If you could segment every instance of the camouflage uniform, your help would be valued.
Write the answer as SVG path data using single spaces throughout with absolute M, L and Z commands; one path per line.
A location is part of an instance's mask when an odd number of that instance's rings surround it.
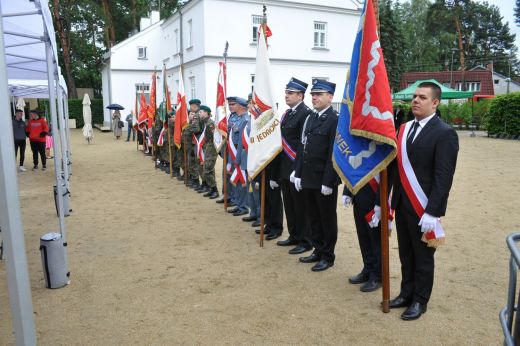
M 214 142 L 214 137 L 215 125 L 212 119 L 208 117 L 205 122 L 205 142 L 203 147 L 204 155 L 203 175 L 203 179 L 207 184 L 209 188 L 216 188 L 215 171 L 215 166 L 217 157 L 217 153 Z
M 196 147 L 193 141 L 193 135 L 200 135 L 201 130 L 200 127 L 200 117 L 197 111 L 194 118 L 189 122 L 189 126 L 185 129 L 184 134 L 186 141 L 186 147 L 188 159 L 188 163 L 189 177 L 195 187 L 199 186 L 198 180 L 199 174 L 199 168 L 200 164 L 196 155 Z
M 173 175 L 176 176 L 180 175 L 179 171 L 181 166 L 180 167 L 179 154 L 179 150 L 175 144 L 174 141 L 174 118 L 170 117 L 168 120 L 169 132 L 168 143 L 170 147 L 172 164 Z M 169 153 L 168 154 L 168 158 L 170 158 Z

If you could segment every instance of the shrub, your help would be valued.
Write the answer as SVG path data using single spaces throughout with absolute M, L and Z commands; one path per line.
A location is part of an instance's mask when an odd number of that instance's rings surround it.
M 500 95 L 493 99 L 489 108 L 487 123 L 487 128 L 490 135 L 494 135 L 513 136 L 520 135 L 520 92 L 504 95 Z
M 76 127 L 81 129 L 84 125 L 83 116 L 83 105 L 81 99 L 69 99 L 68 101 L 69 119 L 76 119 Z M 92 99 L 91 102 L 92 124 L 103 124 L 104 119 L 103 112 L 103 99 Z M 50 114 L 49 104 L 48 100 L 43 100 L 39 100 L 39 108 L 44 111 L 49 118 Z

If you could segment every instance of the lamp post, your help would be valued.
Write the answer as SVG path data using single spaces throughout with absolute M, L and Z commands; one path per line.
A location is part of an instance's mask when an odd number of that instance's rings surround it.
M 454 53 L 460 49 L 456 48 L 451 48 L 452 56 L 451 54 L 451 59 L 450 76 L 450 88 L 454 89 L 453 88 L 453 63 Z

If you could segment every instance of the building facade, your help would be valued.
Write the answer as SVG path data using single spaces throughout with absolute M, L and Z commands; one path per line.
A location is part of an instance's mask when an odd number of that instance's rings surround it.
M 285 85 L 292 76 L 309 83 L 315 78 L 323 78 L 337 84 L 334 102 L 341 102 L 345 82 L 361 11 L 353 2 L 336 0 L 310 1 L 271 0 L 267 1 L 243 0 L 191 0 L 169 18 L 159 21 L 115 46 L 106 54 L 105 65 L 102 72 L 104 104 L 121 103 L 127 110 L 134 109 L 136 92 L 143 88 L 148 92 L 154 68 L 160 77 L 163 64 L 166 68 L 167 82 L 173 97 L 177 93 L 179 82 L 179 66 L 183 67 L 184 86 L 187 98 L 199 98 L 211 108 L 215 108 L 218 71 L 218 62 L 223 60 L 224 49 L 227 41 L 229 45 L 227 53 L 227 94 L 245 97 L 251 92 L 255 76 L 256 44 L 258 28 L 262 21 L 262 5 L 266 3 L 268 24 L 273 34 L 268 40 L 273 86 L 280 111 L 285 110 L 284 93 Z M 157 81 L 157 104 L 163 100 L 161 81 Z M 105 123 L 110 122 L 110 112 L 105 113 Z M 306 101 L 310 104 L 309 96 Z

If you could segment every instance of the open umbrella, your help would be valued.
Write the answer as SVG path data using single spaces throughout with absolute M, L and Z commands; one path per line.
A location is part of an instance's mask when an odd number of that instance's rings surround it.
M 88 94 L 84 94 L 83 103 L 82 101 L 83 107 L 83 119 L 84 121 L 83 134 L 85 138 L 88 141 L 89 145 L 93 138 L 92 120 L 91 107 L 90 109 L 91 102 L 89 97 Z
M 110 105 L 106 106 L 107 109 L 116 110 L 123 110 L 124 108 L 124 107 L 118 104 L 114 103 L 112 104 L 108 104 Z

